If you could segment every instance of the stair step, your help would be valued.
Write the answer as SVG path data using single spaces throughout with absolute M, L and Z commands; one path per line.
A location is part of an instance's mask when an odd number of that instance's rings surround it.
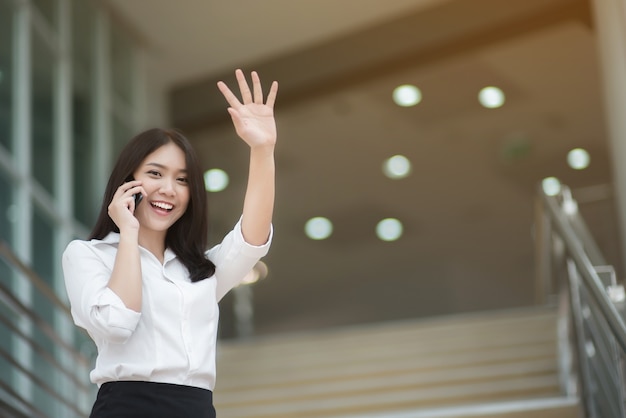
M 521 337 L 533 333 L 524 333 L 524 331 L 536 331 L 550 332 L 555 326 L 556 316 L 554 311 L 541 309 L 536 312 L 507 312 L 491 317 L 483 315 L 450 317 L 416 320 L 409 320 L 363 326 L 346 327 L 314 332 L 263 337 L 244 341 L 220 341 L 220 347 L 224 348 L 217 354 L 226 360 L 230 357 L 240 358 L 245 355 L 267 351 L 273 353 L 276 358 L 282 358 L 283 353 L 290 355 L 301 352 L 314 353 L 329 349 L 338 350 L 360 346 L 365 349 L 372 347 L 389 347 L 386 341 L 393 341 L 398 344 L 413 343 L 427 344 L 431 341 L 450 340 L 482 341 L 483 336 L 496 341 L 500 333 Z
M 423 388 L 418 390 L 412 388 L 385 392 L 383 388 L 375 393 L 349 395 L 336 398 L 306 399 L 280 399 L 278 392 L 275 398 L 254 402 L 243 402 L 232 405 L 222 405 L 220 396 L 216 396 L 215 401 L 221 418 L 236 417 L 274 418 L 301 417 L 328 417 L 340 415 L 367 413 L 373 411 L 391 411 L 402 409 L 432 408 L 438 406 L 460 404 L 479 401 L 486 402 L 516 398 L 555 396 L 560 391 L 557 376 L 539 376 L 537 377 L 515 378 L 502 380 L 476 383 Z
M 345 347 L 331 347 L 316 343 L 307 343 L 300 346 L 291 345 L 289 350 L 270 350 L 259 347 L 255 351 L 253 342 L 248 345 L 249 350 L 239 350 L 236 354 L 231 351 L 230 347 L 220 346 L 218 353 L 220 364 L 234 372 L 239 369 L 247 370 L 250 365 L 264 366 L 269 368 L 277 363 L 283 365 L 287 363 L 299 364 L 304 357 L 310 366 L 332 362 L 341 364 L 345 362 L 372 361 L 382 357 L 397 356 L 465 353 L 471 351 L 479 351 L 486 348 L 515 347 L 536 343 L 556 343 L 556 327 L 554 323 L 544 329 L 519 329 L 514 333 L 493 329 L 488 332 L 478 332 L 465 336 L 458 335 L 435 338 L 422 334 L 418 331 L 411 332 L 412 341 L 402 341 L 397 338 L 388 338 L 386 344 L 361 343 L 357 342 Z
M 243 384 L 238 387 L 224 390 L 219 385 L 220 404 L 239 404 L 243 398 L 246 402 L 265 401 L 274 398 L 286 399 L 334 397 L 344 396 L 357 393 L 364 394 L 386 391 L 410 389 L 417 390 L 425 388 L 458 384 L 472 384 L 489 381 L 504 379 L 545 375 L 557 375 L 555 360 L 550 359 L 526 361 L 506 364 L 474 365 L 456 368 L 450 368 L 443 370 L 435 370 L 418 373 L 412 370 L 403 370 L 395 374 L 390 373 L 369 375 L 362 374 L 353 379 L 348 379 L 343 376 L 334 379 L 291 382 L 284 384 L 261 384 L 251 386 Z
M 491 418 L 583 418 L 578 398 L 554 397 L 556 398 L 531 399 L 483 404 L 473 404 L 450 407 L 394 412 L 387 411 L 383 413 L 335 416 L 331 418 L 476 418 L 480 417 Z
M 451 418 L 460 417 L 519 418 L 523 416 L 546 418 L 558 417 L 570 418 L 577 407 L 577 403 L 558 404 L 560 393 L 557 368 L 556 313 L 554 309 L 533 308 L 378 324 L 245 340 L 220 342 L 218 349 L 218 368 L 215 402 L 220 417 L 288 418 L 377 417 L 434 417 Z M 528 397 L 545 401 L 533 404 L 525 403 L 527 408 L 541 410 L 534 415 L 527 415 L 512 407 Z
M 538 344 L 529 346 L 488 349 L 474 352 L 464 353 L 454 356 L 438 355 L 434 354 L 427 356 L 416 353 L 410 356 L 400 357 L 393 356 L 374 362 L 337 365 L 329 367 L 310 367 L 305 359 L 299 364 L 276 365 L 270 369 L 260 365 L 258 370 L 254 366 L 236 372 L 225 367 L 218 366 L 218 382 L 216 390 L 225 391 L 231 388 L 251 386 L 259 386 L 294 384 L 301 382 L 312 382 L 339 379 L 352 380 L 375 374 L 384 374 L 405 373 L 409 371 L 416 373 L 441 369 L 451 369 L 471 365 L 487 366 L 485 365 L 507 363 L 525 360 L 552 360 L 556 366 L 556 348 L 554 344 Z

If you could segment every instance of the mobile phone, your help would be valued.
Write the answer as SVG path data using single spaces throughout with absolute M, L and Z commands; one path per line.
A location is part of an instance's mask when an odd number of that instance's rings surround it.
M 141 193 L 137 193 L 133 195 L 133 196 L 135 200 L 135 208 L 137 207 L 142 200 L 143 199 L 143 195 Z M 133 181 L 134 179 L 134 177 L 133 176 L 129 176 L 126 180 L 126 182 Z
M 133 195 L 135 200 L 135 208 L 137 207 L 142 200 L 143 199 L 143 195 L 140 193 L 138 193 Z

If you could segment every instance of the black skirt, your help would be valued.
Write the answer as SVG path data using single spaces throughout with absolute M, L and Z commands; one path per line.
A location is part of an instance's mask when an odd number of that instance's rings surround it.
M 190 386 L 162 383 L 135 381 L 119 381 L 103 383 L 98 392 L 97 397 L 89 418 L 215 418 L 216 414 L 213 406 L 212 391 L 205 389 Z

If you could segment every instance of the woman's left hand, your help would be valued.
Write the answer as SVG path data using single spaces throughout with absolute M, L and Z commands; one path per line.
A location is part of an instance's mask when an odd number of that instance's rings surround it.
M 253 71 L 251 75 L 253 89 L 251 93 L 243 72 L 239 69 L 235 71 L 242 99 L 241 103 L 224 82 L 218 82 L 218 87 L 229 104 L 228 112 L 231 116 L 237 134 L 252 148 L 267 146 L 273 146 L 276 142 L 276 126 L 273 111 L 274 104 L 278 89 L 278 83 L 273 81 L 265 103 L 263 96 L 261 84 L 258 74 Z

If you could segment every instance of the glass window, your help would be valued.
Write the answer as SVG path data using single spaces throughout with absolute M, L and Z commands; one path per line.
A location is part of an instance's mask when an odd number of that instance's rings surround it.
M 133 134 L 132 130 L 128 127 L 124 121 L 112 114 L 113 136 L 113 144 L 111 156 L 112 158 L 111 166 L 112 168 L 118 156 L 122 149 L 131 138 Z
M 5 147 L 6 149 L 11 150 L 11 126 L 12 122 L 11 115 L 11 95 L 12 73 L 12 10 L 8 1 L 4 0 L 0 0 L 0 145 Z
M 50 288 L 54 288 L 53 278 L 54 274 L 54 262 L 53 258 L 54 238 L 54 230 L 50 221 L 42 211 L 35 205 L 33 213 L 32 238 L 31 244 L 32 248 L 32 267 L 39 277 L 47 283 Z M 42 317 L 52 321 L 54 316 L 54 310 L 49 300 L 42 294 L 38 291 L 33 291 L 33 308 Z
M 9 198 L 0 199 L 0 239 L 12 245 L 12 225 L 16 215 L 16 211 L 12 202 L 11 196 L 13 192 L 10 181 L 1 170 L 0 173 L 0 196 L 4 196 Z
M 1 382 L 9 387 L 14 387 L 15 385 L 13 381 L 14 373 L 14 368 L 13 364 L 9 362 L 10 361 L 3 356 L 0 356 L 0 368 L 3 372 L 0 375 L 0 382 Z M 7 402 L 11 406 L 19 411 L 23 412 L 25 417 L 29 415 L 26 415 L 27 411 L 24 411 L 23 407 L 14 399 L 3 395 L 3 401 Z
M 7 353 L 11 353 L 13 348 L 13 342 L 12 331 L 7 326 L 7 324 L 16 324 L 18 320 L 18 315 L 13 310 L 3 303 L 0 303 L 0 352 Z M 13 272 L 11 268 L 4 259 L 0 257 L 0 283 L 3 288 L 12 288 L 10 283 Z M 0 380 L 4 380 L 7 383 L 12 383 L 7 379 L 11 376 L 5 376 Z M 5 373 L 0 373 L 1 376 Z
M 8 198 L 9 199 L 0 199 L 0 239 L 10 245 L 12 244 L 13 228 L 12 224 L 16 214 L 16 210 L 11 202 L 12 199 Z M 13 273 L 8 264 L 0 258 L 0 283 L 8 288 L 11 288 Z M 12 196 L 12 189 L 10 183 L 0 170 L 0 196 Z
M 92 190 L 94 183 L 94 142 L 92 114 L 93 110 L 92 92 L 93 78 L 92 56 L 94 37 L 93 27 L 94 13 L 92 4 L 83 0 L 74 0 L 72 3 L 74 60 L 73 65 L 73 85 L 72 100 L 73 122 L 73 160 L 74 174 L 73 179 L 74 201 L 73 209 L 75 217 L 82 223 L 89 227 L 94 223 L 100 202 L 94 202 Z
M 33 226 L 31 243 L 32 247 L 33 262 L 32 266 L 37 275 L 53 288 L 53 272 L 54 265 L 52 257 L 53 239 L 53 229 L 45 215 L 35 206 L 33 217 Z M 54 306 L 48 298 L 37 289 L 33 287 L 32 298 L 32 308 L 38 316 L 48 322 L 50 326 L 54 327 L 55 310 Z M 54 371 L 49 363 L 39 355 L 32 356 L 33 367 L 46 383 L 54 381 Z M 34 328 L 32 337 L 38 345 L 48 352 L 54 352 L 54 342 L 39 328 Z M 49 396 L 43 396 L 47 392 L 41 392 L 37 397 L 38 406 L 48 409 L 53 405 Z
M 116 96 L 120 98 L 130 106 L 132 97 L 132 71 L 133 63 L 132 44 L 128 37 L 118 28 L 113 25 L 111 32 L 111 60 L 112 88 Z
M 0 286 L 10 289 L 12 286 L 13 276 L 13 272 L 10 265 L 8 263 L 4 258 L 0 257 Z M 2 303 L 0 303 L 0 307 L 3 307 Z
M 46 354 L 35 350 L 30 357 L 31 361 L 30 370 L 35 371 L 42 381 L 34 383 L 33 390 L 34 403 L 40 410 L 51 411 L 61 406 L 60 402 L 51 395 L 50 390 L 60 394 L 64 391 L 60 384 L 62 375 L 55 363 L 50 361 L 50 356 L 57 352 L 64 352 L 53 339 L 44 331 L 43 327 L 33 327 L 30 336 L 34 341 Z M 50 288 L 54 289 L 54 280 L 55 254 L 52 250 L 54 242 L 54 223 L 41 208 L 34 204 L 31 244 L 32 258 L 32 267 L 35 272 Z M 47 322 L 49 326 L 53 328 L 58 324 L 57 317 L 59 309 L 47 295 L 39 289 L 33 286 L 31 296 L 31 308 L 39 318 Z
M 74 66 L 74 70 L 79 69 L 82 71 L 90 71 L 93 52 L 94 32 L 94 23 L 95 17 L 92 2 L 81 0 L 74 0 L 71 2 L 72 12 L 72 39 Z
M 54 135 L 53 114 L 53 73 L 55 61 L 50 51 L 37 34 L 33 32 L 32 71 L 33 92 L 32 115 L 33 119 L 32 132 L 33 136 L 32 159 L 32 164 L 34 176 L 45 189 L 53 194 L 54 180 L 54 146 L 53 139 Z
M 18 320 L 18 315 L 14 311 L 10 309 L 4 304 L 0 304 L 0 317 L 3 321 L 0 321 L 0 336 L 3 338 L 0 338 L 0 352 L 9 353 L 12 351 L 12 338 L 11 340 L 12 331 L 8 328 L 7 324 L 15 324 Z M 2 263 L 1 259 L 0 263 Z
M 49 391 L 59 394 L 61 387 L 55 384 L 58 380 L 57 373 L 53 365 L 46 359 L 37 353 L 31 351 L 31 360 L 30 371 L 36 373 L 41 380 L 33 385 L 33 403 L 40 411 L 54 411 L 58 402 Z M 50 342 L 44 348 L 48 353 L 52 352 L 52 343 Z M 35 333 L 35 341 L 41 343 L 41 338 L 37 338 L 39 331 L 38 328 Z M 42 339 L 48 339 L 44 335 Z
M 73 164 L 74 174 L 73 172 L 74 202 L 73 208 L 75 217 L 83 224 L 89 226 L 94 222 L 99 202 L 93 202 L 93 194 L 91 191 L 94 184 L 94 144 L 92 132 L 91 115 L 92 103 L 87 86 L 78 86 L 75 81 L 72 108 L 73 106 Z

